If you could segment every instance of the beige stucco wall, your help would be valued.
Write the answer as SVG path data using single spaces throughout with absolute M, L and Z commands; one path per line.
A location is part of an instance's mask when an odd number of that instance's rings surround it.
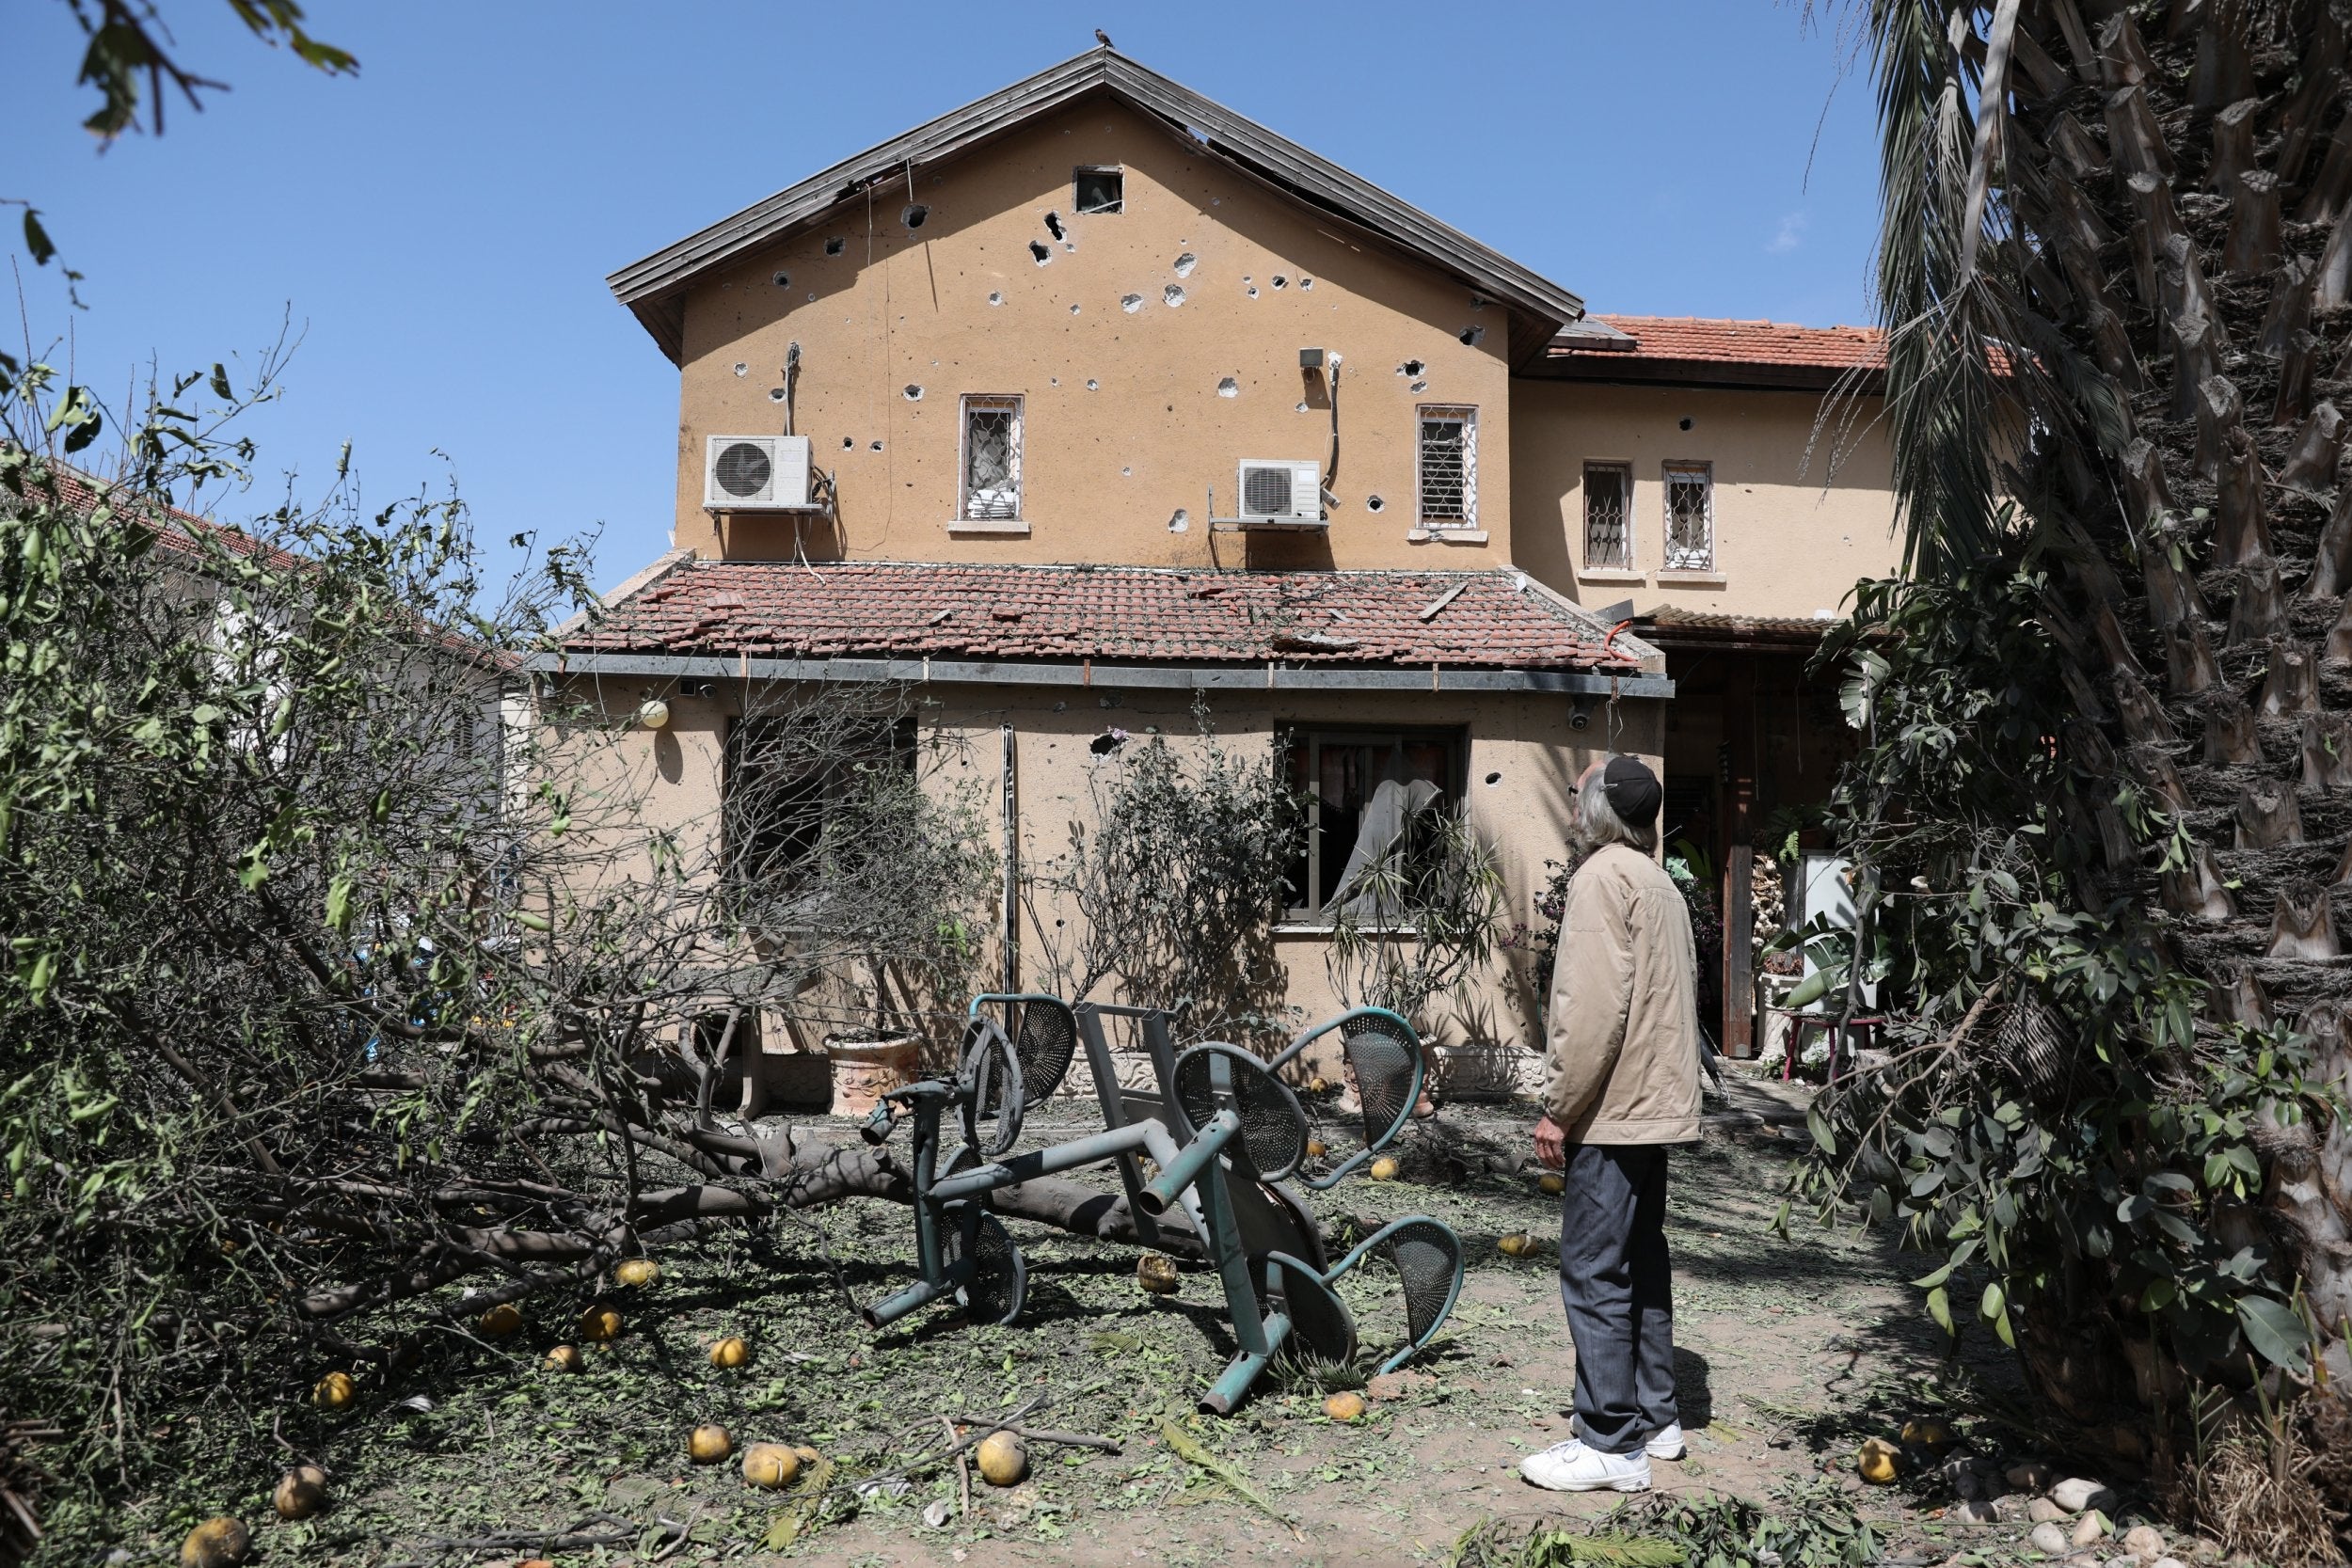
M 1570 727 L 1575 706 L 1566 697 L 1536 694 L 1216 692 L 1209 709 L 1222 743 L 1243 752 L 1266 744 L 1279 725 L 1459 727 L 1469 735 L 1466 775 L 1471 821 L 1496 851 L 1506 883 L 1505 923 L 1537 924 L 1533 900 L 1567 835 L 1574 777 L 1605 749 L 1641 756 L 1660 768 L 1664 705 L 1649 700 L 1592 706 L 1587 729 Z M 1188 691 L 940 687 L 920 689 L 922 723 L 942 789 L 977 783 L 987 792 L 993 821 L 1004 723 L 1015 727 L 1022 859 L 1035 868 L 1066 852 L 1073 820 L 1092 824 L 1095 775 L 1119 764 L 1096 757 L 1088 743 L 1115 725 L 1142 744 L 1155 726 L 1179 750 L 1199 745 Z M 619 796 L 616 766 L 641 796 L 645 828 L 672 833 L 686 863 L 716 864 L 723 736 L 740 694 L 688 695 L 661 681 L 608 678 L 574 689 L 617 717 L 652 693 L 665 697 L 672 716 L 664 731 L 629 731 L 602 782 Z M 1456 1090 L 1505 1089 L 1533 1068 L 1534 975 L 1523 952 L 1512 952 L 1460 998 L 1438 1006 L 1433 1034 Z M 1328 938 L 1312 930 L 1285 927 L 1277 942 L 1289 1001 L 1302 1025 L 1340 1008 L 1326 964 Z M 1037 932 L 1024 924 L 1022 979 L 1025 986 L 1050 988 L 1053 976 Z M 1097 988 L 1093 1000 L 1118 1001 L 1116 979 Z M 1000 948 L 989 956 L 984 974 L 1000 973 Z M 1336 1075 L 1335 1056 L 1316 1065 Z
M 1737 615 L 1804 618 L 1842 609 L 1856 579 L 1896 572 L 1900 547 L 1892 529 L 1891 458 L 1876 399 L 1854 402 L 1817 433 L 1824 398 L 1817 392 L 1657 387 L 1521 380 L 1513 386 L 1513 562 L 1573 599 L 1595 607 L 1630 598 L 1642 613 L 1662 605 Z M 1716 562 L 1715 581 L 1662 573 L 1665 502 L 1661 465 L 1673 460 L 1713 464 Z M 1629 462 L 1634 481 L 1634 570 L 1589 571 L 1583 557 L 1583 465 L 1588 462 Z
M 1344 225 L 1276 194 L 1112 99 L 1099 96 L 887 190 L 820 228 L 707 277 L 685 299 L 676 541 L 706 555 L 788 558 L 798 542 L 813 555 L 922 560 L 1205 564 L 1213 561 L 1206 492 L 1232 516 L 1239 459 L 1325 460 L 1332 432 L 1327 386 L 1301 374 L 1300 347 L 1339 352 L 1342 452 L 1328 536 L 1223 534 L 1214 544 L 1225 565 L 1486 566 L 1508 561 L 1512 495 L 1507 311 Z M 838 471 L 840 528 L 734 513 L 722 525 L 702 506 L 706 436 L 780 432 L 786 348 L 802 344 L 796 429 L 812 437 L 817 466 Z M 961 394 L 1016 394 L 1025 398 L 1022 534 L 957 530 Z M 1414 543 L 1416 408 L 1437 403 L 1479 408 L 1479 521 L 1487 542 Z M 1071 180 L 1078 165 L 1124 166 L 1124 212 L 1075 214 Z M 919 230 L 899 221 L 910 200 L 930 208 Z

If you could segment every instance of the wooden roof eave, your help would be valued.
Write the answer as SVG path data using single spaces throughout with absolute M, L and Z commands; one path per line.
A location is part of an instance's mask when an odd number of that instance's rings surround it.
M 1534 360 L 1559 327 L 1582 318 L 1581 298 L 1303 147 L 1107 49 L 1096 48 L 843 162 L 609 276 L 608 284 L 675 363 L 682 354 L 683 292 L 707 270 L 806 228 L 881 180 L 963 152 L 1099 87 L 1171 124 L 1184 138 L 1210 150 L 1289 196 L 1373 233 L 1423 264 L 1445 271 L 1510 309 L 1508 353 L 1515 365 Z

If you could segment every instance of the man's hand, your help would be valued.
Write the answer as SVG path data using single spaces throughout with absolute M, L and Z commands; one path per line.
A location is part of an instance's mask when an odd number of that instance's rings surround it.
M 1547 1112 L 1536 1123 L 1534 1130 L 1534 1148 L 1539 1163 L 1551 1169 L 1564 1171 L 1565 1164 L 1565 1131 Z

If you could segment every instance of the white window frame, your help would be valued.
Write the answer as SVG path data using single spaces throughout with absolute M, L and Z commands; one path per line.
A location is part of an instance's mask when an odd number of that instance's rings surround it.
M 1582 464 L 1580 560 L 1584 570 L 1629 571 L 1638 570 L 1638 512 L 1635 502 L 1634 465 L 1625 460 L 1587 460 Z M 1592 552 L 1593 476 L 1597 470 L 1615 474 L 1620 481 L 1625 542 L 1622 559 L 1605 561 L 1596 560 Z
M 1024 397 L 1018 394 L 964 394 L 961 401 L 959 430 L 957 520 L 965 524 L 1017 524 L 1025 521 L 1025 502 L 1022 471 L 1025 419 Z M 1008 412 L 1011 415 L 1007 467 L 1012 499 L 1012 512 L 1005 514 L 975 509 L 977 493 L 971 484 L 970 444 L 975 412 Z
M 1668 572 L 1714 573 L 1717 569 L 1717 542 L 1715 497 L 1711 462 L 1667 460 L 1661 463 L 1661 568 Z M 1677 559 L 1674 544 L 1674 493 L 1677 482 L 1695 479 L 1703 485 L 1705 507 L 1705 547 L 1703 559 L 1687 554 Z
M 1415 425 L 1416 515 L 1419 529 L 1431 531 L 1471 531 L 1478 529 L 1478 410 L 1475 405 L 1424 404 L 1417 407 Z M 1463 483 L 1461 517 L 1433 517 L 1428 515 L 1424 466 L 1426 454 L 1427 423 L 1438 420 L 1457 420 L 1462 428 Z

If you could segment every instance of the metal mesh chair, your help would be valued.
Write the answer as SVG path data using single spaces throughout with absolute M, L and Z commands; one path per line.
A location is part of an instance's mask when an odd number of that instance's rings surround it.
M 966 1142 L 992 1160 L 1007 1152 L 1019 1140 L 1025 1104 L 1024 1077 L 1018 1053 L 1002 1029 L 992 1020 L 976 1016 L 968 1022 L 959 1065 L 959 1095 Z M 989 1129 L 988 1136 L 982 1137 L 983 1126 Z
M 1025 1300 L 1026 1262 L 998 1219 L 975 1201 L 948 1206 L 942 1236 L 945 1264 L 951 1272 L 969 1258 L 972 1272 L 957 1292 L 957 1298 L 974 1323 L 1009 1324 L 1018 1318 Z
M 1322 1277 L 1327 1283 L 1337 1281 L 1370 1256 L 1385 1256 L 1397 1269 L 1405 1298 L 1407 1334 L 1406 1343 L 1379 1367 L 1381 1372 L 1394 1371 L 1429 1342 L 1447 1319 L 1459 1294 L 1464 1275 L 1464 1253 L 1458 1238 L 1451 1228 L 1434 1218 L 1418 1215 L 1393 1221 L 1364 1240 Z
M 1012 1031 L 1020 1062 L 1025 1106 L 1033 1108 L 1058 1091 L 1073 1058 L 1077 1043 L 1076 1021 L 1071 1007 L 1057 997 L 1040 995 L 1026 997 L 1012 1005 L 1017 1008 L 1017 1025 Z
M 1343 1054 L 1355 1077 L 1366 1147 L 1378 1148 L 1393 1138 L 1409 1117 L 1419 1096 L 1422 1060 L 1418 1042 L 1409 1025 L 1396 1015 L 1381 1011 L 1359 1011 L 1342 1023 Z
M 1356 1326 L 1344 1304 L 1331 1291 L 1325 1278 L 1300 1260 L 1281 1252 L 1268 1253 L 1264 1265 L 1268 1295 L 1292 1323 L 1292 1346 L 1324 1362 L 1343 1365 L 1354 1360 L 1358 1341 Z
M 1230 1104 L 1241 1119 L 1240 1136 L 1228 1152 L 1245 1152 L 1253 1174 L 1267 1180 L 1280 1180 L 1295 1172 L 1306 1156 L 1308 1122 L 1294 1094 L 1254 1056 L 1237 1047 L 1217 1041 L 1193 1047 L 1176 1059 L 1174 1091 L 1184 1114 L 1195 1130 L 1206 1125 L 1223 1105 Z

